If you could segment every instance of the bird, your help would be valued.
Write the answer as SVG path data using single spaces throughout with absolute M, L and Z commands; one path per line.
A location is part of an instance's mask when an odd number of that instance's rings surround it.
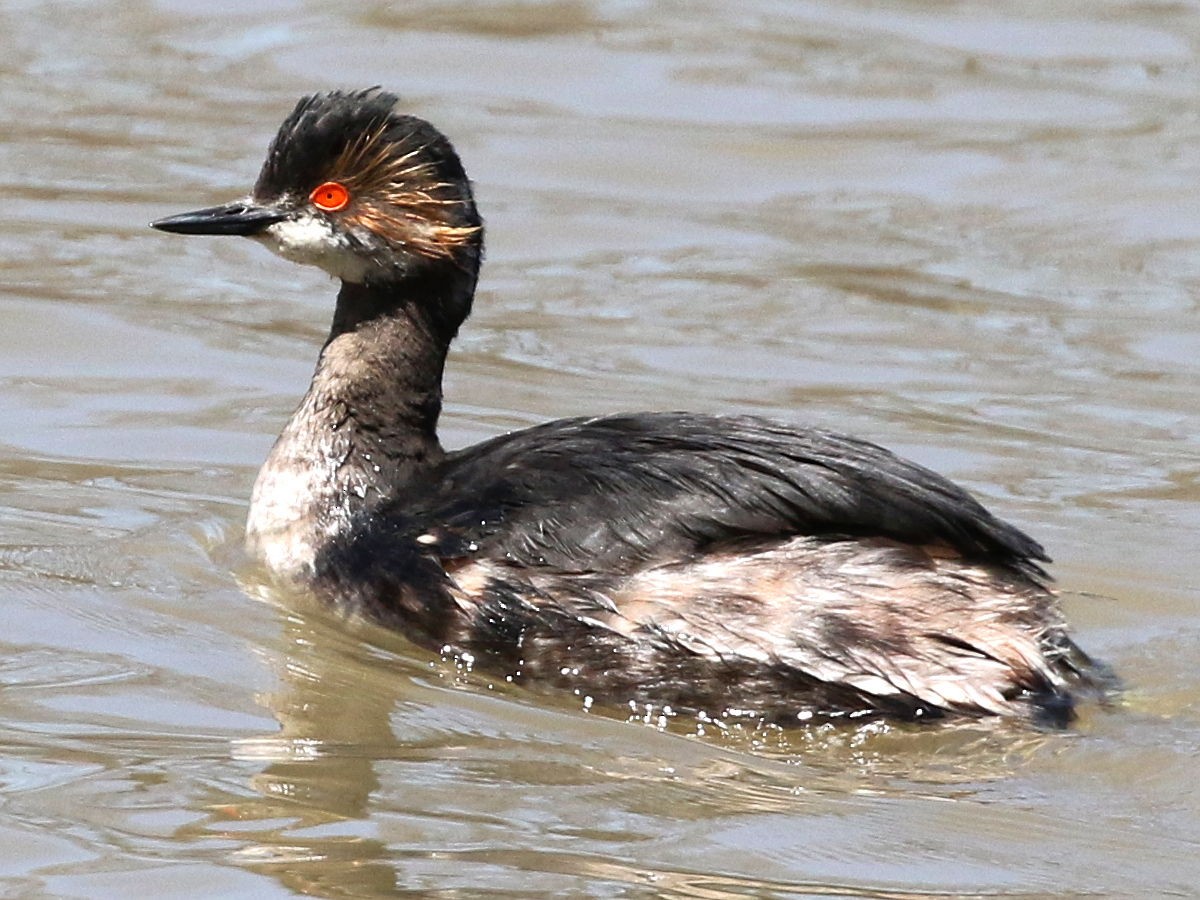
M 429 122 L 408 113 L 396 94 L 377 88 L 304 95 L 278 128 L 250 195 L 233 202 L 159 219 L 150 225 L 165 233 L 245 236 L 290 261 L 318 267 L 340 281 L 332 323 L 307 391 L 268 454 L 254 485 L 246 528 L 246 551 L 274 580 L 299 587 L 346 614 L 362 616 L 401 632 L 414 643 L 522 684 L 572 692 L 589 708 L 635 708 L 716 721 L 730 717 L 786 726 L 845 720 L 931 721 L 994 716 L 1066 726 L 1099 667 L 1070 637 L 1040 544 L 942 476 L 861 438 L 747 415 L 720 416 L 675 411 L 583 416 L 551 421 L 448 452 L 437 437 L 446 351 L 471 311 L 483 254 L 483 225 L 467 174 L 451 142 Z

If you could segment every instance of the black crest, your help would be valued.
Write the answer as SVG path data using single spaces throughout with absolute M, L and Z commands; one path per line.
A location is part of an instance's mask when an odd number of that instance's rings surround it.
M 365 135 L 376 135 L 385 142 L 420 151 L 446 181 L 468 183 L 462 166 L 449 140 L 425 120 L 395 112 L 400 99 L 395 94 L 375 88 L 352 92 L 332 91 L 303 97 L 282 124 L 272 142 L 254 189 L 255 198 L 269 201 L 289 192 L 305 194 L 330 177 L 332 171 Z

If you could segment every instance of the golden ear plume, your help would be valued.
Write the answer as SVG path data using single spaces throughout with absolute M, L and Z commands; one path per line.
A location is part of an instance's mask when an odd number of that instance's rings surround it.
M 352 199 L 345 213 L 349 220 L 421 255 L 434 259 L 454 259 L 460 249 L 470 245 L 482 228 L 477 225 L 456 225 L 452 213 L 455 208 L 465 206 L 469 201 L 445 193 L 455 185 L 434 179 L 437 169 L 432 161 L 421 158 L 426 146 L 416 146 L 403 153 L 397 152 L 404 143 L 386 139 L 387 124 L 381 124 L 378 128 L 363 133 L 348 144 L 331 165 L 328 179 L 345 185 Z

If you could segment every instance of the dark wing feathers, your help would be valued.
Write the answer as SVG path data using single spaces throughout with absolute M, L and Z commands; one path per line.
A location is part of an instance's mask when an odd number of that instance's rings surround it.
M 1041 546 L 1014 527 L 995 518 L 963 490 L 942 477 L 870 443 L 818 430 L 801 430 L 754 417 L 725 418 L 679 413 L 647 413 L 562 420 L 496 438 L 449 456 L 426 494 L 404 497 L 392 513 L 411 521 L 413 530 L 432 522 L 442 555 L 468 554 L 567 571 L 630 571 L 644 565 L 679 559 L 723 543 L 809 534 L 883 536 L 913 543 L 945 543 L 972 559 L 987 560 L 1041 574 L 1036 562 L 1048 560 Z

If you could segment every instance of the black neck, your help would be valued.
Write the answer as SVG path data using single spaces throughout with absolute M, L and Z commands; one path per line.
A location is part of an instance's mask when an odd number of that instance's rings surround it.
M 441 345 L 443 355 L 469 313 L 472 304 L 476 280 L 474 274 L 446 265 L 431 273 L 408 275 L 399 279 L 358 284 L 343 282 L 339 292 L 329 340 L 390 317 L 404 319 L 419 325 L 432 344 Z
M 409 277 L 385 283 L 342 284 L 329 337 L 322 351 L 313 385 L 347 405 L 347 411 L 396 463 L 409 454 L 417 467 L 441 458 L 436 432 L 442 399 L 441 385 L 447 351 L 471 304 L 475 280 L 456 270 L 438 273 L 439 277 Z
M 278 571 L 304 567 L 320 546 L 362 514 L 407 493 L 441 462 L 444 455 L 436 434 L 441 405 L 441 382 L 448 346 L 470 307 L 475 279 L 455 269 L 446 279 L 412 278 L 374 285 L 342 284 L 332 330 L 323 348 L 309 390 L 278 439 L 257 481 L 248 526 L 249 545 Z

